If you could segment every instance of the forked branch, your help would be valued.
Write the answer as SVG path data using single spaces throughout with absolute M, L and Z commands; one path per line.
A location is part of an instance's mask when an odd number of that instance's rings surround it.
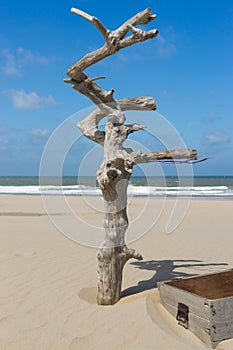
M 105 41 L 105 45 L 97 50 L 87 54 L 79 61 L 67 70 L 67 75 L 73 79 L 79 82 L 82 77 L 80 76 L 83 71 L 90 66 L 98 62 L 115 53 L 121 49 L 142 41 L 152 38 L 158 34 L 158 30 L 156 29 L 147 32 L 133 27 L 139 24 L 146 24 L 153 20 L 157 16 L 151 16 L 151 9 L 146 9 L 133 17 L 116 30 L 112 31 L 106 29 L 102 22 L 95 17 L 88 14 L 78 9 L 72 8 L 71 11 L 75 13 L 84 18 L 95 25 L 100 32 L 104 37 Z M 128 32 L 132 32 L 132 36 L 125 38 L 125 37 Z

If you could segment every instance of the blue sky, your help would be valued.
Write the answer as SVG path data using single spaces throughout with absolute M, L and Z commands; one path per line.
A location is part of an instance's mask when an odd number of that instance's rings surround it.
M 75 7 L 96 16 L 110 29 L 115 29 L 131 16 L 149 6 L 158 17 L 143 29 L 159 28 L 158 37 L 128 48 L 88 69 L 87 73 L 91 76 L 105 75 L 106 79 L 99 82 L 104 89 L 114 88 L 116 98 L 146 95 L 154 97 L 157 104 L 157 111 L 171 122 L 181 135 L 187 147 L 198 149 L 200 155 L 209 157 L 208 161 L 195 165 L 194 170 L 196 175 L 233 175 L 233 100 L 232 96 L 233 86 L 233 4 L 231 0 L 214 1 L 210 0 L 143 0 L 111 2 L 111 8 L 108 1 L 73 0 L 47 1 L 34 2 L 25 0 L 9 0 L 0 2 L 0 69 L 1 73 L 0 92 L 0 175 L 38 175 L 41 156 L 45 145 L 52 133 L 62 122 L 75 113 L 92 106 L 91 102 L 63 82 L 68 68 L 85 54 L 103 45 L 103 40 L 95 27 L 83 19 L 70 13 L 70 8 Z M 74 175 L 83 155 L 80 149 L 88 151 L 91 146 L 89 141 L 80 140 L 72 148 L 66 162 L 65 174 Z M 159 150 L 156 141 L 154 151 Z M 148 132 L 151 125 L 149 121 Z

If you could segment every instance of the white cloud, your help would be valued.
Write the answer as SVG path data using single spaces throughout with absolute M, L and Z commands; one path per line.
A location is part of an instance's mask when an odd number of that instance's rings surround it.
M 16 60 L 16 59 L 14 55 L 12 53 L 5 49 L 6 50 L 2 50 L 1 55 L 5 61 L 3 65 L 1 65 L 1 69 L 5 75 L 10 76 L 20 75 L 21 69 L 21 67 L 19 63 L 17 65 Z
M 174 97 L 173 93 L 171 92 L 165 88 L 165 89 L 162 90 L 160 94 L 162 95 L 160 96 L 167 97 Z
M 35 92 L 26 93 L 24 90 L 16 90 L 12 89 L 12 90 L 3 91 L 2 93 L 8 97 L 12 102 L 15 108 L 17 109 L 24 110 L 28 110 L 39 109 L 47 105 L 52 105 L 56 103 L 55 100 L 52 95 L 50 95 L 46 97 L 42 97 L 40 96 Z
M 43 143 L 47 141 L 46 140 L 49 134 L 50 134 L 49 130 L 45 129 L 36 128 L 28 130 L 28 133 L 30 137 L 30 142 L 34 142 L 32 143 L 39 145 L 45 144 Z
M 209 130 L 205 135 L 205 139 L 207 142 L 208 143 L 214 145 L 226 144 L 230 142 L 231 140 L 231 136 L 224 132 L 216 130 Z
M 46 64 L 48 63 L 48 59 L 46 57 L 39 54 L 35 52 L 30 51 L 32 50 L 27 50 L 21 47 L 19 48 L 17 48 L 16 53 L 19 57 L 22 63 L 31 62 L 39 64 Z
M 214 121 L 222 119 L 220 116 L 214 113 L 209 113 L 207 117 L 207 120 L 210 122 L 214 122 Z
M 6 125 L 0 124 L 0 133 L 4 133 L 4 132 L 8 131 L 8 127 Z
M 4 151 L 8 150 L 9 146 L 9 141 L 5 139 L 1 138 L 0 139 L 0 152 L 4 152 Z
M 168 39 L 161 35 L 158 35 L 157 40 L 157 53 L 159 57 L 168 57 L 170 56 L 177 51 L 177 49 L 172 37 Z
M 163 29 L 161 29 L 156 37 L 152 42 L 150 45 L 153 49 L 157 57 L 162 58 L 166 58 L 171 56 L 175 53 L 177 52 L 177 43 L 179 40 L 179 38 L 177 34 L 172 26 L 168 26 Z
M 49 130 L 45 129 L 44 129 L 34 128 L 36 129 L 32 129 L 28 131 L 29 134 L 35 136 L 39 136 L 43 137 L 48 135 L 50 133 Z
M 18 76 L 22 75 L 23 71 L 23 68 L 30 63 L 42 65 L 48 63 L 48 59 L 46 57 L 42 56 L 39 54 L 23 48 L 18 48 L 13 52 L 7 49 L 3 49 L 0 54 L 4 62 L 2 63 L 0 67 L 4 74 L 8 76 Z
M 222 118 L 222 117 L 215 113 L 211 112 L 209 113 L 204 117 L 202 119 L 204 123 L 211 123 L 211 124 L 218 120 L 221 120 Z

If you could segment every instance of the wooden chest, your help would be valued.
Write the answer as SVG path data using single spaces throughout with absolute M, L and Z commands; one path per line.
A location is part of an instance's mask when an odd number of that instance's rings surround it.
M 233 338 L 233 269 L 230 270 L 194 277 L 163 282 L 158 283 L 161 303 L 177 320 L 177 322 L 190 330 L 204 342 L 208 346 L 215 348 L 219 342 L 228 339 Z

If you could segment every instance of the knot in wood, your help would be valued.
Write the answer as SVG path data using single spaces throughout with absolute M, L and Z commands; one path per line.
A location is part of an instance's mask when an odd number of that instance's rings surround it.
M 115 168 L 111 168 L 113 169 L 110 169 L 107 171 L 107 175 L 110 181 L 113 182 L 113 180 L 114 180 L 119 177 L 120 177 L 122 173 L 121 172 L 121 171 Z
M 97 130 L 96 132 L 95 130 L 94 136 L 96 139 L 97 140 L 100 142 L 104 142 L 105 137 L 105 133 L 106 132 Z
M 130 173 L 131 175 L 133 172 L 133 164 L 131 160 L 125 160 L 125 168 L 126 172 Z
M 119 42 L 119 38 L 118 35 L 111 31 L 108 31 L 106 37 L 106 42 L 108 47 L 114 49 L 114 51 L 118 51 L 119 50 L 118 46 Z
M 106 163 L 106 173 L 108 178 L 110 182 L 112 182 L 116 179 L 121 177 L 122 173 L 122 171 L 118 168 L 118 164 L 117 160 L 114 160 L 114 161 Z

